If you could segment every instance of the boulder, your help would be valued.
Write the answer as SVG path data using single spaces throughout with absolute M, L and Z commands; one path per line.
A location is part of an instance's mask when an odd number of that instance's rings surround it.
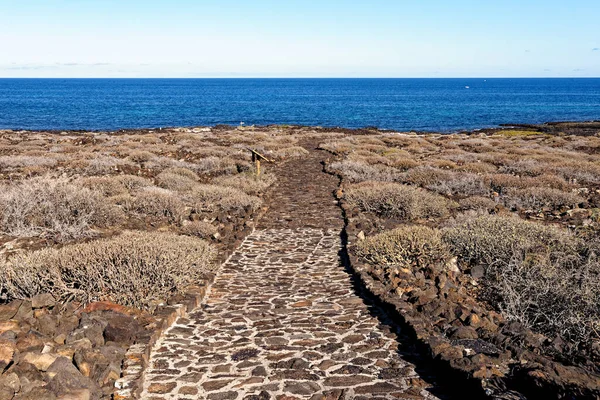
M 19 378 L 23 387 L 26 386 L 26 383 L 29 382 L 43 381 L 44 377 L 42 372 L 41 372 L 33 365 L 27 362 L 21 360 L 18 364 L 14 364 L 9 368 L 8 373 L 15 373 Z M 26 380 L 28 382 L 23 382 Z
M 20 325 L 18 321 L 16 320 L 8 320 L 4 321 L 0 321 L 0 334 L 2 334 L 9 331 L 18 332 L 20 329 Z
M 74 371 L 70 369 L 68 370 L 62 370 L 57 372 L 52 378 L 47 385 L 46 388 L 60 397 L 73 395 L 73 393 L 77 393 L 84 394 L 87 389 L 90 395 L 87 399 L 92 399 L 94 400 L 99 398 L 99 389 L 92 380 L 84 376 L 78 371 Z
M 67 336 L 66 343 L 71 344 L 77 341 L 84 339 L 88 339 L 95 347 L 104 345 L 103 327 L 98 321 L 89 320 L 85 322 L 82 320 L 80 324 L 80 328 L 76 329 Z
M 104 331 L 104 337 L 106 341 L 129 344 L 133 343 L 138 333 L 142 328 L 135 318 L 127 315 L 119 314 L 116 313 L 107 318 L 108 323 Z
M 60 357 L 62 357 L 57 354 L 49 353 L 36 353 L 30 352 L 22 355 L 21 360 L 31 364 L 35 366 L 38 370 L 43 371 L 47 371 L 50 366 Z
M 58 398 L 51 391 L 43 387 L 34 387 L 31 391 L 18 393 L 12 400 L 55 400 Z
M 56 301 L 54 297 L 49 293 L 43 293 L 35 296 L 31 298 L 31 305 L 33 309 L 37 309 L 41 308 L 48 307 L 50 308 L 55 306 L 56 305 Z
M 16 343 L 16 347 L 21 353 L 28 352 L 41 352 L 44 346 L 43 337 L 39 334 L 35 332 L 31 332 L 18 338 Z
M 6 340 L 0 340 L 0 374 L 13 360 L 16 348 L 14 343 L 10 341 Z
M 15 300 L 7 304 L 0 305 L 0 321 L 6 321 L 11 319 L 15 316 L 19 309 L 23 301 L 19 300 Z
M 13 372 L 14 373 L 3 374 L 5 375 L 0 376 L 0 387 L 4 386 L 9 388 L 13 390 L 13 392 L 18 392 L 21 388 L 21 383 L 19 378 L 18 375 Z

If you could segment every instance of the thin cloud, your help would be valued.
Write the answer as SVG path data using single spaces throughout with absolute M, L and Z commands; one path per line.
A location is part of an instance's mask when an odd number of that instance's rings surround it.
M 0 69 L 7 70 L 20 70 L 24 71 L 29 70 L 39 70 L 52 69 L 56 69 L 57 67 L 56 66 L 44 65 L 16 65 L 12 65 L 7 67 L 3 67 Z

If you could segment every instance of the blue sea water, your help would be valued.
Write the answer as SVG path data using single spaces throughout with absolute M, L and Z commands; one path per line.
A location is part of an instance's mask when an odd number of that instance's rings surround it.
M 292 124 L 322 126 L 360 127 L 371 126 L 399 130 L 452 131 L 496 126 L 507 123 L 536 123 L 561 120 L 600 120 L 600 78 L 532 79 L 471 79 L 453 78 L 449 79 L 0 79 L 0 128 L 15 129 L 66 129 L 113 130 L 128 128 L 230 124 Z

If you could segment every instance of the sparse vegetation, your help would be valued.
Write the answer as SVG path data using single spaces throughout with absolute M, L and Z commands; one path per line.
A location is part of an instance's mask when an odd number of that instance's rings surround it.
M 423 226 L 416 225 L 414 226 L 405 226 L 369 237 L 357 244 L 357 254 L 369 262 L 396 268 L 407 268 L 413 270 L 418 270 L 430 265 L 434 265 L 446 261 L 450 254 L 446 245 L 442 240 L 442 236 L 438 230 Z
M 506 321 L 516 321 L 547 337 L 564 356 L 596 354 L 600 341 L 600 264 L 597 260 L 600 225 L 597 211 L 600 207 L 600 138 L 592 136 L 547 135 L 555 126 L 501 130 L 491 134 L 463 135 L 443 135 L 375 134 L 369 137 L 357 136 L 325 141 L 320 145 L 336 157 L 327 167 L 343 177 L 343 199 L 353 211 L 348 214 L 358 221 L 367 239 L 355 241 L 354 254 L 383 271 L 381 277 L 390 286 L 401 285 L 396 270 L 431 263 L 441 265 L 450 257 L 457 257 L 458 266 L 464 275 L 465 290 L 474 298 L 501 312 Z M 472 273 L 478 282 L 468 278 Z
M 405 185 L 394 183 L 384 183 L 364 182 L 364 183 L 352 185 L 345 190 L 344 197 L 350 204 L 357 207 L 366 212 L 371 212 L 381 216 L 395 218 L 408 221 L 420 218 L 433 218 L 442 217 L 448 215 L 451 202 L 440 196 L 421 189 Z
M 182 291 L 187 285 L 194 284 L 214 270 L 214 250 L 208 243 L 199 239 L 169 233 L 147 232 L 125 232 L 117 237 L 70 245 L 58 249 L 50 248 L 13 256 L 6 260 L 0 260 L 0 290 L 10 299 L 28 298 L 41 293 L 51 293 L 55 298 L 63 301 L 76 300 L 85 303 L 100 300 L 111 300 L 120 304 L 145 308 L 149 308 L 165 301 L 170 294 Z
M 50 237 L 58 241 L 65 241 L 90 236 L 94 227 L 105 227 L 117 223 L 120 217 L 119 209 L 105 202 L 100 192 L 76 184 L 64 179 L 40 178 L 33 178 L 28 180 L 11 184 L 3 184 L 0 188 L 0 230 L 5 234 L 18 237 L 26 237 L 43 236 Z

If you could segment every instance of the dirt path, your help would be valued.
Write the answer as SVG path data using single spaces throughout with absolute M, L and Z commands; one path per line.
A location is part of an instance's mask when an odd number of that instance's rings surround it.
M 414 365 L 405 359 L 397 330 L 393 325 L 387 325 L 384 313 L 361 298 L 340 260 L 343 219 L 331 193 L 337 186 L 337 179 L 322 172 L 321 160 L 327 155 L 312 150 L 309 157 L 288 163 L 277 172 L 280 180 L 270 200 L 271 207 L 256 229 L 222 267 L 202 307 L 191 314 L 189 319 L 180 319 L 154 347 L 150 367 L 145 376 L 143 399 L 399 399 L 435 398 L 431 393 L 435 388 L 421 379 Z

